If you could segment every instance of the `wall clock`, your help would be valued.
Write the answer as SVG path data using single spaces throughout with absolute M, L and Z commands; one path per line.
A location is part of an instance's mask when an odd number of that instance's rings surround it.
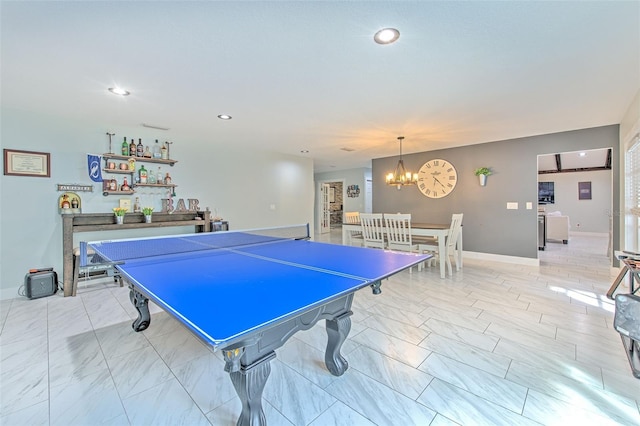
M 418 186 L 422 194 L 430 198 L 441 198 L 451 194 L 457 183 L 457 173 L 455 167 L 447 161 L 442 159 L 433 159 L 423 164 L 418 173 Z

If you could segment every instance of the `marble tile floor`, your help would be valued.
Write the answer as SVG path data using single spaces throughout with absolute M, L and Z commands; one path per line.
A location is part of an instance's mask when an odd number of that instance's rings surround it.
M 356 295 L 351 331 L 342 351 L 351 366 L 342 377 L 334 377 L 324 368 L 325 323 L 295 335 L 277 353 L 264 393 L 264 406 L 268 425 L 569 425 L 640 425 L 640 381 L 632 376 L 618 334 L 612 329 L 613 305 L 604 295 L 613 279 L 606 254 L 607 238 L 577 235 L 566 245 L 551 242 L 540 256 L 540 268 L 466 259 L 463 270 L 446 279 L 440 279 L 437 267 L 399 274 L 383 282 L 381 295 L 374 296 L 367 288 Z M 213 352 L 160 309 L 152 307 L 152 326 L 142 333 L 134 333 L 129 325 L 136 314 L 128 299 L 128 290 L 108 281 L 93 280 L 80 286 L 77 298 L 64 298 L 58 295 L 36 300 L 22 298 L 0 301 L 0 425 L 234 425 L 241 407 L 219 353 Z M 315 239 L 339 243 L 340 228 Z

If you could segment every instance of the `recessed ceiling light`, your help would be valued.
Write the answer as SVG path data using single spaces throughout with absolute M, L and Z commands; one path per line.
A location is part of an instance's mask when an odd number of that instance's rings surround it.
M 374 37 L 374 41 L 379 44 L 390 44 L 394 42 L 399 38 L 400 34 L 398 30 L 394 28 L 384 28 L 375 33 Z
M 585 152 L 581 152 L 580 151 L 579 156 L 582 157 L 586 156 L 586 153 Z
M 225 120 L 229 120 L 233 118 L 229 115 L 225 114 L 221 114 L 217 116 L 220 119 Z
M 122 96 L 126 96 L 130 95 L 130 92 L 121 88 L 117 87 L 113 87 L 115 88 L 108 88 L 109 91 L 114 94 Z

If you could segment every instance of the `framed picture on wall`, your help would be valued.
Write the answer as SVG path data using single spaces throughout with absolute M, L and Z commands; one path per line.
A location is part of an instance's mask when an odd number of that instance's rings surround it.
M 4 175 L 40 177 L 50 177 L 50 153 L 27 151 L 8 149 L 4 149 Z
M 591 182 L 578 182 L 579 197 L 577 198 L 580 200 L 590 200 L 592 199 L 591 186 Z

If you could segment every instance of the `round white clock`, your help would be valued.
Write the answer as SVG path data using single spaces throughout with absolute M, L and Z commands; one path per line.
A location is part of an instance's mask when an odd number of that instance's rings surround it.
M 455 167 L 447 161 L 442 159 L 434 159 L 425 163 L 420 169 L 418 173 L 418 186 L 422 194 L 430 198 L 441 198 L 451 194 L 457 183 L 457 173 Z

